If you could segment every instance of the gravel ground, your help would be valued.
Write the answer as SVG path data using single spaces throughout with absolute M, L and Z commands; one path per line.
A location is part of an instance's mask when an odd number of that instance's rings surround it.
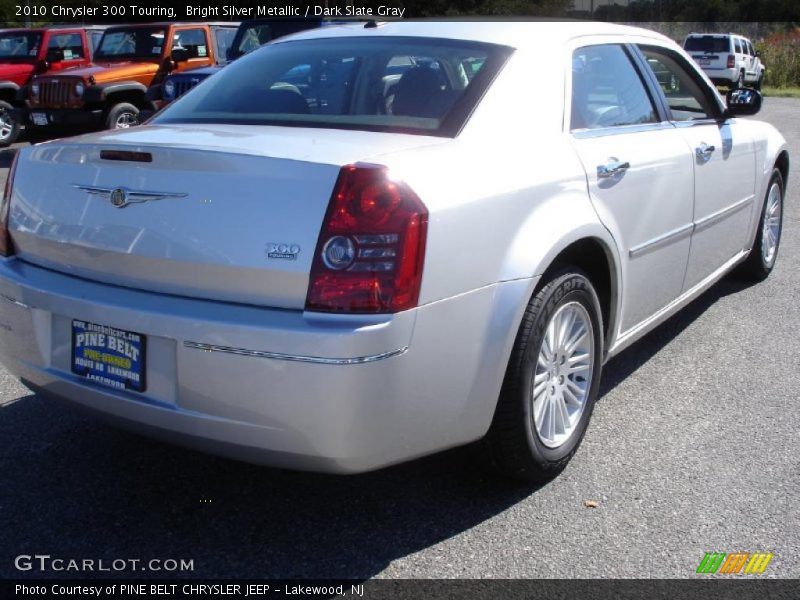
M 195 577 L 515 578 L 558 577 L 691 577 L 705 552 L 770 551 L 775 554 L 765 576 L 800 578 L 800 452 L 798 383 L 800 311 L 798 176 L 790 175 L 781 255 L 774 274 L 764 283 L 748 287 L 727 279 L 606 366 L 600 400 L 582 448 L 562 476 L 545 487 L 522 487 L 496 479 L 477 467 L 473 448 L 459 449 L 365 476 L 337 477 L 276 471 L 214 458 L 117 431 L 59 405 L 36 397 L 0 369 L 0 577 L 18 577 L 12 561 L 17 554 L 50 554 L 55 557 L 193 559 Z M 768 98 L 760 117 L 778 126 L 788 140 L 793 159 L 800 161 L 800 100 Z M 597 500 L 597 508 L 584 508 L 584 500 Z

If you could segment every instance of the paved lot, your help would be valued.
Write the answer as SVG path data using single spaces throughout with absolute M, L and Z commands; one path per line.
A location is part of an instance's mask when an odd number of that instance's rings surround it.
M 521 487 L 497 480 L 476 467 L 472 448 L 460 449 L 366 476 L 336 477 L 282 472 L 213 458 L 120 432 L 32 395 L 0 370 L 0 576 L 17 576 L 12 563 L 15 555 L 41 553 L 67 557 L 194 559 L 196 577 L 690 577 L 706 551 L 772 551 L 775 555 L 766 575 L 800 578 L 800 404 L 798 400 L 800 264 L 800 177 L 800 101 L 769 98 L 760 116 L 778 126 L 789 140 L 796 169 L 790 179 L 781 256 L 771 279 L 751 288 L 726 280 L 606 367 L 601 398 L 583 446 L 563 476 L 543 488 Z M 598 500 L 598 508 L 584 508 L 583 500 Z

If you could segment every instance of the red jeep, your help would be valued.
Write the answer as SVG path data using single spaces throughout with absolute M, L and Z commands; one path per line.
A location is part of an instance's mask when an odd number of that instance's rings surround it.
M 66 68 L 90 64 L 93 49 L 102 35 L 104 27 L 88 26 L 53 26 L 44 28 L 11 29 L 0 31 L 0 148 L 13 144 L 19 134 L 20 124 L 12 113 L 12 108 L 23 108 L 25 104 L 24 100 L 18 92 L 25 87 L 34 75 L 48 71 L 58 71 Z

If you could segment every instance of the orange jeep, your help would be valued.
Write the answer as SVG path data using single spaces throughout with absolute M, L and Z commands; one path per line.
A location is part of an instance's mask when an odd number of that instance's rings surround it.
M 95 51 L 92 65 L 45 73 L 32 79 L 27 91 L 29 111 L 28 126 L 34 138 L 48 134 L 48 130 L 70 127 L 91 128 L 126 128 L 138 123 L 141 109 L 152 109 L 152 103 L 145 98 L 148 86 L 159 82 L 171 72 L 213 65 L 224 60 L 227 47 L 235 34 L 238 23 L 220 23 L 157 23 L 117 26 L 107 28 Z

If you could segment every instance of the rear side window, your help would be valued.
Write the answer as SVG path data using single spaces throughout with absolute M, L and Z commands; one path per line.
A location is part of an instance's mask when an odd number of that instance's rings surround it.
M 736 53 L 743 53 L 742 47 L 739 39 L 734 39 L 734 41 L 735 49 Z
M 158 116 L 155 122 L 259 124 L 392 131 L 450 136 L 455 135 L 511 52 L 508 47 L 466 41 L 397 37 L 365 37 L 300 40 L 268 45 L 234 62 L 206 84 L 189 93 Z
M 726 37 L 712 36 L 694 36 L 687 38 L 684 48 L 687 52 L 722 53 L 726 53 L 730 52 L 730 38 Z
M 259 24 L 248 27 L 240 32 L 240 39 L 238 44 L 235 49 L 237 57 L 255 49 L 268 42 L 272 39 L 272 31 L 269 24 Z
M 37 56 L 42 36 L 40 33 L 18 33 L 12 32 L 6 34 L 0 33 L 0 58 L 5 59 L 21 59 Z
M 653 103 L 639 75 L 625 50 L 618 45 L 601 45 L 577 49 L 573 54 L 571 130 L 592 129 L 651 123 L 658 122 Z
M 92 52 L 94 52 L 97 48 L 104 33 L 100 31 L 91 31 L 88 33 L 90 41 Z
M 220 60 L 225 58 L 236 34 L 236 30 L 232 28 L 218 28 L 214 31 L 217 47 L 217 59 Z

